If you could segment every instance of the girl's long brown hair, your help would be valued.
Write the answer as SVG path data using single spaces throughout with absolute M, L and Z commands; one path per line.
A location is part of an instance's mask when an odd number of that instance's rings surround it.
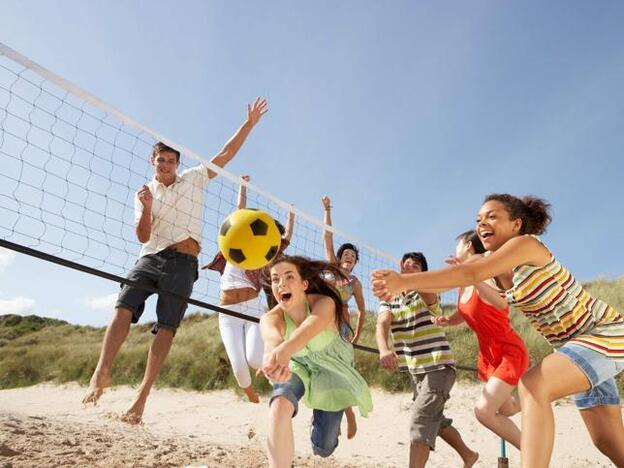
M 331 298 L 335 304 L 335 322 L 340 332 L 343 323 L 351 329 L 350 325 L 344 321 L 342 311 L 343 303 L 338 291 L 323 278 L 327 273 L 331 273 L 337 282 L 339 279 L 348 280 L 346 276 L 338 266 L 324 261 L 317 260 L 313 260 L 303 256 L 297 256 L 281 255 L 271 263 L 270 268 L 281 263 L 290 263 L 294 265 L 302 279 L 308 282 L 307 294 L 318 294 Z

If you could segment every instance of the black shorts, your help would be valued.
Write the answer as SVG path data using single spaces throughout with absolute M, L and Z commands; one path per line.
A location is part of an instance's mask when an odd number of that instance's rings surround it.
M 156 308 L 157 322 L 151 332 L 156 333 L 160 327 L 170 329 L 175 333 L 184 315 L 187 305 L 187 301 L 163 292 L 168 291 L 187 298 L 191 296 L 193 285 L 198 277 L 198 261 L 196 257 L 171 250 L 167 249 L 155 254 L 146 255 L 138 259 L 135 265 L 130 271 L 127 278 L 141 285 L 158 289 L 164 293 L 159 294 Z M 132 312 L 132 323 L 137 323 L 144 310 L 146 299 L 154 293 L 134 286 L 123 285 L 115 306 L 127 309 Z

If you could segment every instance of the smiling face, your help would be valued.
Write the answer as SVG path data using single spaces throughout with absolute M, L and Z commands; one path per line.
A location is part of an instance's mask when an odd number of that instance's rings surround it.
M 401 273 L 411 273 L 422 272 L 422 265 L 417 261 L 411 258 L 407 258 L 401 265 Z
M 489 200 L 482 205 L 477 216 L 476 225 L 476 231 L 486 250 L 495 251 L 510 239 L 519 235 L 521 230 L 522 220 L 518 218 L 514 220 L 510 219 L 509 213 L 506 209 L 504 204 L 495 200 Z
M 271 284 L 272 292 L 277 302 L 283 310 L 287 311 L 305 302 L 306 291 L 308 287 L 308 281 L 302 279 L 295 264 L 288 262 L 281 262 L 273 266 L 270 271 Z
M 151 162 L 155 169 L 156 180 L 167 186 L 171 185 L 176 179 L 176 171 L 179 165 L 179 160 L 176 153 L 168 151 L 161 151 L 152 158 Z
M 353 270 L 357 261 L 357 256 L 355 251 L 351 249 L 345 249 L 342 253 L 341 257 L 339 260 L 340 266 L 344 269 L 350 272 Z

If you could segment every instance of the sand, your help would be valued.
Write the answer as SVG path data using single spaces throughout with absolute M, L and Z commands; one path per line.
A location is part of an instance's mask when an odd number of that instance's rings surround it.
M 148 402 L 142 426 L 130 426 L 118 420 L 117 416 L 128 406 L 135 392 L 130 387 L 117 387 L 104 394 L 97 406 L 84 407 L 80 402 L 86 389 L 77 385 L 45 385 L 0 391 L 0 467 L 45 466 L 171 466 L 256 467 L 267 466 L 265 447 L 268 407 L 264 398 L 260 405 L 249 404 L 233 391 L 196 392 L 155 389 Z M 374 412 L 366 419 L 358 417 L 359 433 L 351 442 L 342 437 L 334 455 L 326 460 L 313 456 L 309 444 L 311 411 L 303 407 L 294 422 L 296 453 L 295 466 L 313 467 L 396 467 L 407 466 L 410 394 L 391 394 L 378 390 L 373 390 Z M 569 401 L 555 406 L 556 428 L 556 442 L 551 467 L 611 467 L 609 460 L 594 448 L 576 408 Z M 473 403 L 479 394 L 481 387 L 475 384 L 459 383 L 454 387 L 446 412 L 469 446 L 480 453 L 479 467 L 495 467 L 500 451 L 500 440 L 476 421 L 472 412 Z M 430 456 L 429 467 L 460 467 L 460 458 L 439 438 L 438 447 Z M 508 446 L 509 466 L 519 466 L 519 452 Z

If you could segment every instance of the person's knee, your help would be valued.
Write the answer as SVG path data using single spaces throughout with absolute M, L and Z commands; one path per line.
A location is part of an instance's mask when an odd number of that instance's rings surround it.
M 332 455 L 337 445 L 336 443 L 335 446 L 331 447 L 320 447 L 313 444 L 312 446 L 313 452 L 316 456 L 319 456 L 323 458 L 326 458 Z
M 320 440 L 312 442 L 312 449 L 314 454 L 321 457 L 325 458 L 331 456 L 337 447 L 338 445 L 338 439 L 337 435 L 334 437 L 325 437 Z
M 478 401 L 474 408 L 474 412 L 475 416 L 480 423 L 486 425 L 490 424 L 495 416 L 496 412 L 483 401 Z
M 290 400 L 284 396 L 277 396 L 271 401 L 270 408 L 270 412 L 273 418 L 279 418 L 286 418 L 284 417 L 292 418 L 295 408 L 293 404 Z
M 130 309 L 120 306 L 115 308 L 115 312 L 113 316 L 113 322 L 121 323 L 126 324 L 130 326 L 133 317 L 133 313 Z
M 549 399 L 548 392 L 542 379 L 533 373 L 529 372 L 522 377 L 518 383 L 518 392 L 521 403 L 531 399 L 539 401 L 545 401 Z

